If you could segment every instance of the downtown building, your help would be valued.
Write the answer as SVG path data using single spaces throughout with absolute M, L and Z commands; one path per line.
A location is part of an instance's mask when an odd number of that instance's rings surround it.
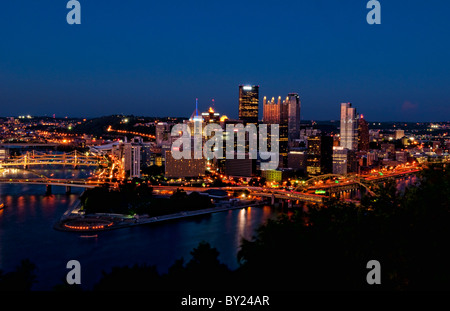
M 265 96 L 263 102 L 263 123 L 268 125 L 273 124 L 279 124 L 279 144 L 280 164 L 285 164 L 289 149 L 288 140 L 289 142 L 288 131 L 288 105 L 285 100 L 281 102 L 281 95 L 276 102 L 274 96 L 269 102 Z M 267 135 L 271 135 L 270 131 Z M 268 145 L 269 149 L 272 146 Z
M 358 120 L 356 112 L 356 108 L 353 108 L 351 103 L 341 103 L 340 124 L 340 146 L 347 149 L 352 150 L 357 150 L 358 146 Z
M 306 169 L 307 151 L 303 150 L 290 150 L 288 154 L 288 167 L 291 168 L 296 171 L 300 171 L 305 174 Z
M 258 124 L 259 102 L 259 86 L 249 85 L 239 85 L 239 118 L 245 125 L 251 123 L 256 125 Z
M 364 118 L 362 114 L 361 115 L 358 121 L 358 129 L 357 134 L 358 134 L 357 138 L 358 142 L 358 150 L 363 151 L 368 151 L 369 149 L 370 136 L 369 133 L 369 127 L 368 123 Z
M 310 175 L 319 175 L 324 174 L 331 173 L 333 169 L 332 159 L 333 153 L 333 137 L 329 136 L 321 135 L 317 135 L 308 137 L 308 142 L 306 164 L 306 172 Z
M 289 146 L 293 146 L 294 140 L 299 139 L 300 135 L 300 114 L 301 104 L 299 95 L 296 93 L 289 93 L 286 99 L 287 104 L 288 108 L 288 132 Z
M 1 150 L 0 148 L 0 161 L 3 161 L 8 159 L 9 157 L 9 150 L 7 149 L 2 148 Z
M 395 130 L 394 135 L 394 139 L 397 140 L 402 139 L 405 135 L 405 131 L 401 129 L 397 129 L 399 130 Z
M 245 159 L 237 159 L 236 157 L 232 159 L 225 159 L 225 164 L 224 171 L 227 176 L 232 177 L 240 177 L 248 179 L 256 175 L 256 171 L 257 161 L 256 159 L 250 159 L 247 154 Z
M 197 177 L 204 176 L 206 169 L 206 162 L 203 157 L 199 159 L 195 159 L 192 151 L 191 159 L 175 159 L 172 155 L 171 150 L 165 150 L 165 177 L 170 178 L 176 178 Z
M 281 102 L 281 96 L 279 96 L 276 102 L 274 97 L 269 101 L 265 96 L 263 100 L 263 120 L 264 124 L 279 124 L 279 140 L 280 162 L 283 166 L 287 166 L 287 158 L 290 148 L 293 147 L 295 140 L 299 139 L 300 135 L 300 100 L 297 93 L 289 93 L 287 97 Z
M 336 147 L 337 146 L 333 147 L 333 174 L 347 175 L 347 166 L 348 164 L 347 159 L 348 149 L 345 148 L 340 146 Z
M 334 174 L 346 175 L 346 174 L 358 172 L 357 150 L 369 151 L 369 131 L 368 124 L 362 116 L 358 116 L 356 112 L 356 108 L 352 107 L 352 103 L 342 103 L 340 111 L 340 141 L 339 146 L 333 146 L 332 163 L 332 170 Z
M 163 143 L 171 144 L 171 124 L 170 124 L 166 122 L 158 122 L 156 125 L 155 133 L 156 139 L 156 146 L 158 147 L 162 147 Z
M 126 136 L 124 141 L 116 141 L 105 145 L 101 145 L 93 147 L 99 154 L 110 154 L 114 158 L 119 161 L 120 165 L 119 170 L 124 174 L 119 174 L 126 178 L 141 178 L 141 150 L 142 144 L 135 141 L 136 140 L 141 140 L 141 137 L 135 137 L 132 142 L 128 142 Z M 145 144 L 145 146 L 150 146 L 149 144 Z
M 225 121 L 226 116 L 221 117 L 220 114 L 221 113 L 216 112 L 213 107 L 209 107 L 208 111 L 201 113 L 202 118 L 203 120 L 206 124 L 211 123 L 215 123 L 220 124 L 224 119 Z
M 141 166 L 141 144 L 132 142 L 127 142 L 126 137 L 124 142 L 116 143 L 111 144 L 111 153 L 114 157 L 120 161 L 126 178 L 141 178 L 141 171 L 140 173 Z M 102 146 L 104 151 L 108 150 L 108 145 L 106 146 Z
M 190 135 L 190 143 L 192 151 L 191 159 L 174 159 L 171 152 L 171 145 L 168 149 L 163 148 L 162 151 L 164 155 L 165 171 L 165 176 L 169 178 L 179 178 L 204 176 L 207 170 L 213 170 L 217 172 L 224 171 L 225 163 L 225 144 L 216 147 L 222 149 L 223 156 L 220 158 L 203 158 L 203 149 L 208 138 L 204 132 L 205 126 L 214 123 L 220 125 L 223 130 L 226 124 L 234 123 L 233 121 L 228 119 L 228 117 L 215 111 L 213 107 L 209 107 L 207 111 L 200 113 L 198 106 L 198 99 L 196 99 L 195 109 L 189 118 L 183 122 L 189 127 Z M 202 150 L 202 159 L 194 159 L 194 149 Z M 228 139 L 226 131 L 222 133 L 223 143 Z M 171 137 L 171 142 L 177 140 L 180 136 L 175 135 Z
M 359 165 L 358 157 L 357 156 L 357 151 L 349 150 L 340 146 L 333 146 L 332 163 L 332 170 L 333 174 L 345 175 L 352 173 L 358 173 Z

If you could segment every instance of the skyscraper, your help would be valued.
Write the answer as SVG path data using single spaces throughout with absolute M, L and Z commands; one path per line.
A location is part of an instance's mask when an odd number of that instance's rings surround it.
M 287 164 L 288 146 L 288 112 L 289 107 L 288 96 L 282 103 L 280 95 L 276 103 L 274 96 L 269 102 L 265 96 L 263 102 L 263 122 L 266 124 L 279 124 L 279 153 L 282 158 L 280 159 L 280 163 Z M 267 145 L 270 147 L 270 144 Z M 272 141 L 272 139 L 269 140 Z
M 308 137 L 308 144 L 306 166 L 307 173 L 311 175 L 318 175 L 322 174 L 331 173 L 333 169 L 333 139 L 331 136 L 319 135 L 316 135 Z
M 274 97 L 269 101 L 267 101 L 266 95 L 263 100 L 263 122 L 266 124 L 279 124 L 280 122 L 280 114 L 281 96 L 278 97 L 278 101 L 276 103 Z
M 364 151 L 368 151 L 369 149 L 369 128 L 368 123 L 364 118 L 362 114 L 361 115 L 358 121 L 358 150 Z
M 342 103 L 341 106 L 340 131 L 340 146 L 346 148 L 350 150 L 356 150 L 358 146 L 357 134 L 357 121 L 356 108 L 352 107 L 351 103 Z
M 289 143 L 288 145 L 289 139 L 288 125 L 289 119 L 288 120 L 289 114 L 289 107 L 288 98 L 286 98 L 280 105 L 280 111 L 279 134 L 279 150 L 280 154 L 283 158 L 283 159 L 282 163 L 287 165 L 287 158 L 289 147 Z
M 348 149 L 347 149 L 343 147 L 339 146 L 337 147 L 333 147 L 333 156 L 332 154 L 333 160 L 333 174 L 347 175 L 348 159 L 347 160 L 348 153 Z
M 135 178 L 133 177 L 141 178 L 140 171 L 140 162 L 141 156 L 140 152 L 141 146 L 133 143 L 125 143 L 122 145 L 122 159 L 125 172 L 126 176 L 130 178 Z
M 289 93 L 286 100 L 288 105 L 288 129 L 289 145 L 292 145 L 293 140 L 299 138 L 300 134 L 300 111 L 301 105 L 298 93 Z
M 213 109 L 215 108 L 209 107 L 208 111 L 201 114 L 203 119 L 206 124 L 211 123 L 215 123 L 219 124 L 220 122 L 220 114 Z
M 243 121 L 244 124 L 252 123 L 256 125 L 258 122 L 258 115 L 259 93 L 259 86 L 245 85 L 239 85 L 239 120 Z
M 163 142 L 165 141 L 169 141 L 171 139 L 170 126 L 168 123 L 164 122 L 158 122 L 156 126 L 156 143 L 157 147 L 161 147 Z

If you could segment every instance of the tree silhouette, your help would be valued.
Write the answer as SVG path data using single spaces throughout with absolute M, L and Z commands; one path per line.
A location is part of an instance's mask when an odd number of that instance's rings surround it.
M 14 271 L 4 274 L 0 270 L 0 292 L 7 291 L 30 291 L 34 283 L 36 283 L 36 274 L 35 276 L 36 265 L 28 259 L 23 259 L 20 264 Z
M 328 289 L 332 290 L 367 289 L 397 290 L 418 289 L 422 290 L 439 289 L 450 289 L 450 269 L 448 263 L 450 255 L 445 249 L 450 235 L 449 220 L 450 172 L 443 166 L 435 166 L 423 172 L 418 187 L 405 190 L 404 194 L 396 190 L 395 183 L 389 182 L 376 191 L 378 196 L 364 200 L 360 207 L 337 201 L 331 201 L 323 208 L 311 209 L 308 218 L 309 225 L 305 225 L 304 216 L 298 213 L 291 217 L 283 216 L 276 220 L 271 220 L 258 230 L 256 237 L 252 240 L 243 240 L 239 254 L 241 279 L 247 280 L 245 286 L 255 288 L 281 290 L 294 290 Z M 368 287 L 365 278 L 367 271 L 364 266 L 372 258 L 381 262 L 383 274 L 382 286 L 377 287 Z
M 131 267 L 124 266 L 122 267 L 113 267 L 110 273 L 103 271 L 103 275 L 99 282 L 94 286 L 94 290 L 99 291 L 155 291 L 160 289 L 161 278 L 155 266 L 150 266 L 145 264 L 141 265 L 136 264 Z
M 95 286 L 93 290 L 110 291 L 120 291 L 228 290 L 294 291 L 329 290 L 450 290 L 450 253 L 447 248 L 450 231 L 450 173 L 446 165 L 434 165 L 421 172 L 418 183 L 402 192 L 398 191 L 394 182 L 389 182 L 375 191 L 377 196 L 364 199 L 360 206 L 332 199 L 323 206 L 310 205 L 308 214 L 298 211 L 291 215 L 282 214 L 276 219 L 270 219 L 256 231 L 253 239 L 243 239 L 238 254 L 239 268 L 231 272 L 219 259 L 219 251 L 206 242 L 201 242 L 191 252 L 191 259 L 185 263 L 183 258 L 175 261 L 166 274 L 160 275 L 154 266 L 145 264 L 128 267 L 115 267 L 109 272 L 103 272 L 103 276 Z M 35 270 L 37 266 L 25 259 L 14 271 L 6 273 L 0 270 L 0 291 L 29 291 L 36 281 Z M 366 263 L 374 259 L 381 263 L 382 285 L 369 286 L 366 281 L 367 270 Z M 195 202 L 209 198 L 194 192 L 188 195 L 183 191 L 176 191 L 173 201 L 181 200 Z M 80 290 L 76 287 L 55 286 L 54 290 Z

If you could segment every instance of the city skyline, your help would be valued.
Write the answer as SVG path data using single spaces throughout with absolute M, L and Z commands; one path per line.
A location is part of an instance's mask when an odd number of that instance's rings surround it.
M 68 25 L 65 18 L 68 11 L 65 5 L 47 1 L 8 4 L 0 11 L 0 27 L 5 48 L 0 50 L 0 101 L 3 115 L 49 115 L 87 117 L 116 114 L 158 116 L 171 115 L 175 108 L 179 115 L 188 115 L 192 110 L 192 101 L 197 97 L 202 111 L 214 97 L 217 109 L 231 118 L 239 118 L 234 106 L 239 101 L 235 85 L 244 84 L 260 85 L 260 95 L 297 93 L 302 97 L 302 120 L 329 120 L 338 118 L 332 108 L 336 103 L 353 102 L 370 120 L 389 121 L 445 121 L 450 114 L 450 94 L 447 86 L 450 81 L 450 62 L 447 56 L 449 28 L 446 24 L 449 3 L 411 1 L 407 7 L 400 1 L 382 2 L 382 24 L 370 26 L 366 21 L 366 1 L 357 4 L 352 1 L 302 3 L 290 1 L 274 4 L 268 1 L 250 2 L 206 3 L 200 2 L 143 3 L 134 2 L 125 4 L 115 0 L 106 7 L 98 3 L 82 1 L 82 21 L 80 25 Z
M 80 300 L 90 292 L 113 292 L 146 293 L 151 308 L 162 305 L 165 309 L 262 306 L 275 310 L 292 309 L 286 305 L 298 306 L 303 292 L 413 292 L 450 290 L 449 252 L 445 252 L 450 232 L 450 56 L 449 1 L 339 0 L 156 1 L 23 0 L 3 2 L 0 11 L 0 231 L 0 293 L 15 300 L 14 292 L 74 292 Z M 94 294 L 102 305 L 109 300 Z

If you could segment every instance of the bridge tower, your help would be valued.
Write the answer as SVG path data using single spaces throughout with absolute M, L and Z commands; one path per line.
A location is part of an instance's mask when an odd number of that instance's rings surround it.
M 28 167 L 27 162 L 28 164 L 28 158 L 29 152 L 27 152 L 24 157 L 23 164 L 24 169 L 27 169 Z
M 74 153 L 74 168 L 75 170 L 78 166 L 78 161 L 77 150 L 75 150 Z

